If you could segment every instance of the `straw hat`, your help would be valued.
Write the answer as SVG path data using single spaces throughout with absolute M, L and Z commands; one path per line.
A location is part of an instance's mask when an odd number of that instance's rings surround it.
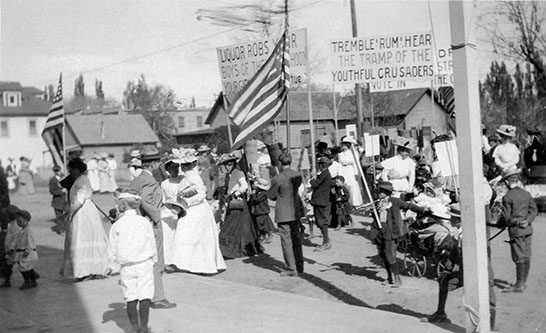
M 342 140 L 341 142 L 344 143 L 349 143 L 354 145 L 358 144 L 355 138 L 351 136 L 345 136 Z
M 230 153 L 228 154 L 222 154 L 219 159 L 217 163 L 217 165 L 223 165 L 231 161 L 237 162 L 236 161 L 239 159 L 234 154 Z
M 515 126 L 503 124 L 504 125 L 500 125 L 500 127 L 495 131 L 498 133 L 509 137 L 513 137 L 515 136 L 516 128 Z
M 392 142 L 394 146 L 397 146 L 405 148 L 409 150 L 415 150 L 414 143 L 412 139 L 400 136 L 397 136 Z
M 255 181 L 255 186 L 263 190 L 269 190 L 271 186 L 268 180 L 267 180 L 263 178 L 256 178 Z
M 146 162 L 160 160 L 160 156 L 159 152 L 156 147 L 152 146 L 146 146 L 143 150 L 141 154 L 141 160 L 142 162 Z
M 198 149 L 197 151 L 200 152 L 204 152 L 212 150 L 205 144 L 206 145 L 201 145 Z
M 506 180 L 508 178 L 512 176 L 518 175 L 518 176 L 522 173 L 522 169 L 512 169 L 514 170 L 509 170 L 504 172 L 501 179 L 501 182 Z

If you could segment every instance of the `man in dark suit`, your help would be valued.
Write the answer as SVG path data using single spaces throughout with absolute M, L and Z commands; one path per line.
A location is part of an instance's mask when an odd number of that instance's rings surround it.
M 154 276 L 154 296 L 150 307 L 156 309 L 163 309 L 176 307 L 176 304 L 168 301 L 165 296 L 162 280 L 162 276 L 164 268 L 163 236 L 160 210 L 163 204 L 162 201 L 163 195 L 160 185 L 154 177 L 153 172 L 159 168 L 159 164 L 160 156 L 158 150 L 152 146 L 147 146 L 142 152 L 142 172 L 134 179 L 130 183 L 129 188 L 137 191 L 141 197 L 141 211 L 142 215 L 150 220 L 153 226 L 154 235 L 156 243 L 158 259 L 153 268 Z
M 318 170 L 318 175 L 310 181 L 311 187 L 313 191 L 310 202 L 313 207 L 316 223 L 322 234 L 323 240 L 323 244 L 315 249 L 314 252 L 327 250 L 331 248 L 331 243 L 328 234 L 328 228 L 330 220 L 330 209 L 331 205 L 330 198 L 330 191 L 332 184 L 331 176 L 328 168 L 330 164 L 330 159 L 326 157 L 320 157 L 317 164 Z
M 538 209 L 534 200 L 529 193 L 524 189 L 520 179 L 521 169 L 505 172 L 502 179 L 506 184 L 509 189 L 502 199 L 502 214 L 498 222 L 499 225 L 508 227 L 512 259 L 516 265 L 516 282 L 512 289 L 507 290 L 513 292 L 523 292 L 525 288 L 530 268 L 532 236 L 533 232 L 532 224 L 538 213 Z
M 279 156 L 279 161 L 282 167 L 282 171 L 271 180 L 271 187 L 268 191 L 268 198 L 276 201 L 275 214 L 275 221 L 278 226 L 278 231 L 280 236 L 284 259 L 287 267 L 286 271 L 281 272 L 281 277 L 289 277 L 296 276 L 303 273 L 304 267 L 302 247 L 301 223 L 300 219 L 303 215 L 303 205 L 297 193 L 299 187 L 302 183 L 302 179 L 301 174 L 289 168 L 292 161 L 291 154 L 284 153 Z
M 61 186 L 60 182 L 62 175 L 60 166 L 54 166 L 53 169 L 54 175 L 50 178 L 49 183 L 49 191 L 52 196 L 51 206 L 54 210 L 55 214 L 55 221 L 56 225 L 51 229 L 59 233 L 63 232 L 67 228 L 63 224 L 62 218 L 64 213 L 67 211 L 68 205 L 66 197 L 67 189 Z

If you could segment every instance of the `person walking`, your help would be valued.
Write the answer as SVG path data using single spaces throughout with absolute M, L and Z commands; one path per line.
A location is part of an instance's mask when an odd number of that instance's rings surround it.
M 318 171 L 318 175 L 314 178 L 310 180 L 311 190 L 312 188 L 311 204 L 313 207 L 315 219 L 316 223 L 322 234 L 323 244 L 318 247 L 314 250 L 315 252 L 327 250 L 331 249 L 331 243 L 328 234 L 328 229 L 330 222 L 330 211 L 331 207 L 330 196 L 330 192 L 332 185 L 332 181 L 328 167 L 330 164 L 330 159 L 323 156 L 318 159 L 317 163 Z
M 152 172 L 156 172 L 159 167 L 160 155 L 157 149 L 153 146 L 147 146 L 143 149 L 141 158 L 143 171 L 134 179 L 130 183 L 129 188 L 135 190 L 142 199 L 141 210 L 141 214 L 149 219 L 152 224 L 156 246 L 158 260 L 154 264 L 153 268 L 154 278 L 154 293 L 150 307 L 156 309 L 176 308 L 176 304 L 168 301 L 165 296 L 163 285 L 162 276 L 164 268 L 163 234 L 161 220 L 161 211 L 163 194 L 160 185 L 154 177 Z
M 19 182 L 19 193 L 24 195 L 27 194 L 36 194 L 35 182 L 34 178 L 36 173 L 36 169 L 31 165 L 31 159 L 27 157 L 22 156 L 20 159 Z
M 283 153 L 278 158 L 282 168 L 281 172 L 271 179 L 271 186 L 267 192 L 269 199 L 276 201 L 275 212 L 275 221 L 277 225 L 282 247 L 283 255 L 287 270 L 280 273 L 281 277 L 293 277 L 304 273 L 304 261 L 302 247 L 301 219 L 303 216 L 303 205 L 297 192 L 302 182 L 302 178 L 301 174 L 291 169 L 292 158 L 289 153 Z
M 508 292 L 522 292 L 526 289 L 526 284 L 530 269 L 532 249 L 531 251 L 533 229 L 532 224 L 538 213 L 538 209 L 534 200 L 528 192 L 524 190 L 520 179 L 521 169 L 517 169 L 504 172 L 501 181 L 505 182 L 508 190 L 502 199 L 502 214 L 497 224 L 508 228 L 512 260 L 516 265 L 516 282 Z

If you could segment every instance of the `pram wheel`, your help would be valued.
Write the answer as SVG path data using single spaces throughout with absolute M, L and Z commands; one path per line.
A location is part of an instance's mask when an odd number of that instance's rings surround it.
M 427 268 L 427 260 L 426 256 L 421 253 L 417 250 L 413 249 L 410 246 L 405 252 L 403 262 L 405 268 L 409 276 L 416 277 L 420 278 L 425 275 Z

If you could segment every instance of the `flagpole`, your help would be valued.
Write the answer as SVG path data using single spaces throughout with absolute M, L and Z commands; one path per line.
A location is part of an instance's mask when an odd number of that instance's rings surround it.
M 63 171 L 66 175 L 68 174 L 67 165 L 66 143 L 66 115 L 64 111 L 63 110 L 63 115 L 62 134 L 63 156 Z M 60 84 L 62 88 L 62 73 L 61 71 L 60 78 Z
M 228 105 L 227 101 L 227 97 L 222 92 L 223 105 L 223 109 L 226 115 L 227 128 L 229 141 L 230 146 L 231 148 L 233 144 L 233 140 L 232 135 L 229 115 L 227 111 L 227 105 Z
M 290 134 L 290 97 L 289 99 L 290 92 L 288 91 L 286 98 L 286 131 L 287 147 L 287 151 L 289 154 L 291 149 Z M 288 34 L 289 21 L 288 16 L 288 0 L 284 0 L 285 22 L 285 34 Z M 286 43 L 286 40 L 288 36 L 284 36 L 284 43 Z M 286 45 L 284 45 L 284 50 L 286 50 Z
M 316 159 L 315 142 L 315 138 L 313 118 L 312 102 L 311 87 L 311 77 L 309 67 L 308 50 L 307 29 L 305 32 L 305 51 L 306 61 L 307 83 L 308 106 L 309 112 L 310 136 L 311 151 L 312 161 L 312 170 L 316 170 Z M 336 139 L 337 137 L 337 128 L 336 130 Z

